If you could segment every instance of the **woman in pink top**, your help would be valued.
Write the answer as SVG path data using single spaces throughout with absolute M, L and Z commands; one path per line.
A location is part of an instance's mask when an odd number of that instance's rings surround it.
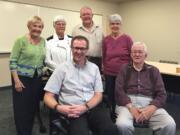
M 109 25 L 111 30 L 111 34 L 104 38 L 103 43 L 103 68 L 105 79 L 105 93 L 108 97 L 111 105 L 112 113 L 112 117 L 114 120 L 115 112 L 115 101 L 114 94 L 115 80 L 118 73 L 121 68 L 122 65 L 126 63 L 129 63 L 131 59 L 130 56 L 130 50 L 133 43 L 131 37 L 121 31 L 122 21 L 122 20 L 121 16 L 117 14 L 112 14 L 114 15 L 110 15 L 109 20 Z

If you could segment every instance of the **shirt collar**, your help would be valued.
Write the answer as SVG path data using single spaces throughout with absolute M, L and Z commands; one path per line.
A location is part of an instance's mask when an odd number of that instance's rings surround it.
M 98 27 L 99 29 L 99 26 L 93 23 L 91 30 L 91 32 L 95 31 Z M 84 24 L 80 24 L 79 27 L 79 29 L 81 29 L 85 31 L 86 31 L 90 32 L 82 25 Z
M 146 70 L 150 68 L 150 65 L 149 65 L 145 63 L 144 63 L 143 67 L 141 71 Z M 133 66 L 132 61 L 129 65 L 129 68 L 136 70 L 135 69 Z
M 81 66 L 77 64 L 72 60 L 73 65 L 77 68 L 82 68 L 86 67 L 89 62 L 87 58 L 86 57 L 85 64 Z
M 64 38 L 59 39 L 58 35 L 55 33 L 53 35 L 54 40 L 58 41 L 61 40 L 67 40 L 68 38 L 68 36 L 66 35 L 64 35 Z

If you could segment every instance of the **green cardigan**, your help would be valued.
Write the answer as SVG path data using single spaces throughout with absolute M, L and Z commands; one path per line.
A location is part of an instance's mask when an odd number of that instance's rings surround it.
M 30 77 L 32 78 L 33 77 L 36 70 L 37 70 L 38 76 L 41 76 L 44 62 L 46 50 L 45 52 L 45 41 L 42 37 L 40 43 L 36 45 L 31 44 L 28 40 L 26 36 L 22 36 L 16 40 L 11 53 L 10 60 L 10 70 L 13 71 L 17 70 L 18 75 Z

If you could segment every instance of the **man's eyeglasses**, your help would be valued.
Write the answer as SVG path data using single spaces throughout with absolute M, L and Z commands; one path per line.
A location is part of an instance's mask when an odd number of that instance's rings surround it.
M 144 51 L 133 51 L 131 52 L 134 56 L 134 54 L 138 54 L 141 55 L 145 53 Z
M 71 48 L 77 51 L 80 50 L 80 51 L 84 51 L 88 49 L 87 48 L 81 47 L 73 47 Z

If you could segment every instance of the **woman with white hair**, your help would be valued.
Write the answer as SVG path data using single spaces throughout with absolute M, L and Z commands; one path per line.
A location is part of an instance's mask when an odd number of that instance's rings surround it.
M 121 16 L 117 14 L 112 14 L 114 15 L 110 15 L 109 20 L 109 24 L 111 32 L 108 36 L 107 35 L 103 41 L 103 68 L 105 79 L 105 95 L 106 93 L 108 97 L 111 105 L 112 113 L 112 119 L 115 120 L 115 100 L 114 96 L 115 80 L 118 73 L 121 68 L 122 65 L 129 62 L 130 60 L 130 50 L 133 43 L 131 37 L 121 31 L 122 21 L 122 20 Z
M 65 34 L 66 22 L 66 21 L 62 15 L 57 15 L 59 16 L 55 16 L 53 22 L 53 26 L 55 30 L 55 33 L 51 36 L 47 38 L 47 44 L 46 46 L 47 50 L 46 54 L 46 58 L 45 62 L 47 66 L 51 73 L 52 72 L 53 72 L 57 66 L 63 62 L 68 61 L 70 61 L 72 59 L 71 56 L 71 47 L 70 49 L 71 39 L 72 37 L 68 35 Z
M 45 63 L 48 69 L 48 76 L 51 76 L 52 72 L 55 70 L 58 65 L 66 61 L 70 61 L 72 60 L 71 45 L 71 41 L 72 37 L 68 35 L 65 34 L 66 25 L 66 21 L 64 17 L 61 15 L 57 15 L 59 16 L 55 16 L 53 20 L 53 26 L 55 31 L 54 34 L 47 38 L 46 49 L 46 56 Z M 54 133 L 52 132 L 56 132 L 57 128 L 52 124 L 52 121 L 58 118 L 59 118 L 57 113 L 53 112 L 55 111 L 53 110 L 48 111 L 50 112 L 49 116 L 50 122 L 50 130 L 49 128 L 50 135 Z

